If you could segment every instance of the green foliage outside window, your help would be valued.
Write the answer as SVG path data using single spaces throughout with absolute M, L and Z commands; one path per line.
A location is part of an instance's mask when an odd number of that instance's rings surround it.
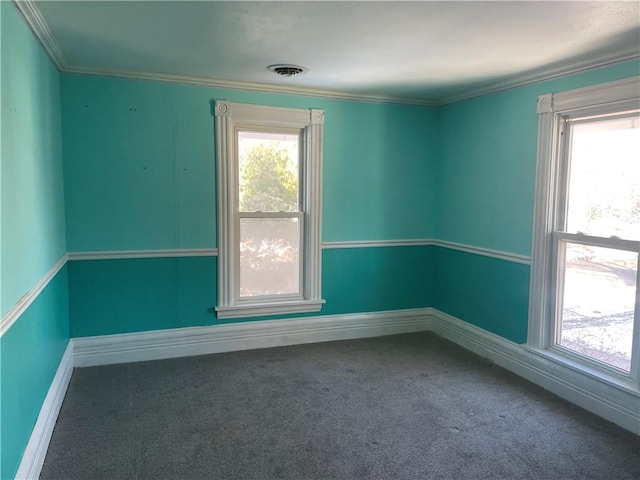
M 298 188 L 297 167 L 292 160 L 288 151 L 280 146 L 278 142 L 263 142 L 247 149 L 240 159 L 240 211 L 251 212 L 255 211 L 270 212 L 283 211 L 287 212 L 298 211 Z

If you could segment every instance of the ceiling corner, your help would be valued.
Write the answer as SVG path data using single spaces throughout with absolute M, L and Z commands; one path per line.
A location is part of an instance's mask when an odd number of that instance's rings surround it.
M 36 3 L 34 0 L 12 0 L 12 2 L 23 17 L 31 30 L 59 70 L 64 71 L 68 66 L 67 60 L 59 45 L 53 36 Z

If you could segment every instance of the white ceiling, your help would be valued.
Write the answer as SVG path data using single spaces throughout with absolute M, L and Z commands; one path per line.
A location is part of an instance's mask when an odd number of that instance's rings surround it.
M 101 71 L 119 74 L 140 73 L 202 77 L 202 81 L 270 84 L 264 89 L 287 87 L 429 103 L 438 103 L 508 86 L 640 55 L 640 2 L 576 1 L 550 2 L 342 2 L 313 1 L 299 2 L 141 1 L 37 1 L 32 12 L 41 13 L 45 40 L 64 71 Z M 265 69 L 272 63 L 293 63 L 309 68 L 308 72 L 295 78 L 281 78 Z

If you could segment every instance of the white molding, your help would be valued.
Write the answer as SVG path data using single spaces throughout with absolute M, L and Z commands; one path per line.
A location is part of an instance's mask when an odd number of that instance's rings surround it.
M 288 85 L 282 85 L 237 81 L 223 80 L 206 77 L 139 71 L 129 71 L 114 69 L 100 69 L 70 66 L 64 69 L 64 73 L 109 77 L 191 85 L 256 92 L 279 94 L 362 102 L 427 106 L 437 106 L 438 103 L 430 100 L 418 98 L 405 98 L 385 95 L 359 94 L 314 88 L 296 87 Z
M 215 308 L 219 318 L 239 317 L 243 312 L 250 315 L 311 312 L 318 311 L 323 302 L 321 295 L 321 234 L 323 135 L 324 111 L 315 109 L 277 107 L 216 100 L 214 106 L 216 141 L 216 159 L 219 262 L 218 267 L 218 304 Z M 267 130 L 289 129 L 299 134 L 302 148 L 300 188 L 301 194 L 299 216 L 301 247 L 301 281 L 299 293 L 303 301 L 289 302 L 283 298 L 282 302 L 272 301 L 269 306 L 247 299 L 240 299 L 240 267 L 239 219 L 247 214 L 239 212 L 238 201 L 238 177 L 237 130 L 246 126 Z M 279 213 L 259 213 L 251 216 L 274 217 Z M 277 305 L 283 305 L 279 311 Z
M 640 95 L 640 77 L 635 77 L 539 96 L 537 104 L 538 122 L 538 132 L 533 233 L 528 332 L 529 346 L 536 349 L 545 349 L 553 345 L 555 340 L 556 276 L 557 234 L 553 234 L 563 223 L 568 183 L 567 175 L 568 169 L 567 156 L 569 135 L 564 133 L 565 120 L 592 115 L 623 111 L 629 108 L 637 108 Z M 627 249 L 626 242 L 611 240 L 609 242 Z M 584 241 L 594 243 L 594 237 L 583 236 Z M 573 235 L 560 235 L 568 238 Z
M 640 394 L 630 388 L 604 381 L 596 375 L 584 372 L 540 352 L 515 343 L 432 308 L 415 309 L 250 322 L 81 338 L 73 339 L 75 367 L 80 367 L 133 362 L 300 344 L 426 331 L 431 331 L 475 353 L 565 399 L 635 433 L 640 435 Z
M 553 112 L 553 94 L 546 94 L 538 97 L 537 102 L 537 114 L 545 113 L 549 113 Z
M 462 93 L 434 100 L 422 98 L 408 98 L 385 95 L 348 93 L 331 90 L 249 82 L 233 81 L 194 76 L 163 73 L 82 67 L 69 65 L 59 45 L 53 36 L 40 11 L 33 0 L 13 0 L 14 4 L 46 51 L 61 72 L 68 73 L 145 80 L 260 92 L 287 94 L 354 101 L 432 106 L 440 106 L 476 97 L 565 76 L 618 63 L 640 57 L 640 51 L 636 44 L 614 52 L 604 53 L 589 59 L 574 61 L 557 66 L 541 68 L 525 74 L 487 86 L 471 89 Z
M 11 327 L 16 321 L 29 307 L 67 262 L 67 256 L 65 253 L 56 263 L 8 312 L 0 319 L 0 337 L 2 337 Z
M 531 261 L 531 257 L 523 255 L 463 244 L 442 240 L 428 238 L 424 239 L 385 240 L 345 241 L 322 242 L 322 249 L 372 248 L 385 247 L 429 246 L 436 246 L 499 259 L 522 264 L 530 265 Z
M 326 303 L 325 300 L 313 301 L 297 300 L 299 301 L 280 301 L 276 303 L 268 303 L 228 306 L 224 307 L 218 306 L 214 308 L 219 319 L 228 319 L 235 318 L 254 317 L 270 315 L 275 315 L 304 313 L 317 312 L 321 311 L 323 305 Z
M 67 67 L 63 71 L 68 73 L 165 82 L 268 93 L 276 93 L 372 103 L 404 104 L 436 107 L 532 84 L 567 76 L 585 71 L 599 68 L 637 58 L 640 54 L 637 47 L 630 47 L 620 51 L 600 56 L 595 59 L 571 63 L 567 65 L 545 69 L 483 87 L 469 90 L 463 93 L 438 99 L 412 98 L 378 95 L 357 94 L 328 90 L 280 85 L 224 80 L 202 77 L 161 73 L 87 68 L 81 67 Z
M 54 37 L 34 0 L 11 0 L 16 8 L 21 14 L 32 32 L 56 66 L 59 71 L 64 71 L 68 64 L 64 54 Z
M 465 92 L 443 98 L 436 102 L 434 102 L 436 106 L 440 106 L 474 98 L 532 84 L 550 80 L 608 66 L 630 60 L 640 57 L 640 49 L 637 45 L 633 45 L 614 52 L 602 54 L 590 59 L 583 60 L 564 63 L 559 66 L 537 69 L 526 74 L 517 76 L 513 78 L 497 82 L 491 85 L 469 90 Z
M 202 257 L 217 256 L 219 251 L 215 248 L 204 248 L 200 249 L 169 249 L 147 250 L 131 250 L 109 251 L 68 252 L 68 261 L 85 260 L 126 259 L 161 258 L 188 257 Z
M 431 329 L 430 308 L 311 317 L 290 319 L 259 321 L 124 334 L 79 338 L 73 339 L 75 367 L 81 367 L 141 361 L 290 345 L 379 336 L 424 331 Z
M 562 113 L 591 106 L 598 105 L 621 102 L 632 100 L 637 101 L 639 96 L 640 86 L 640 77 L 635 76 L 623 79 L 556 93 L 552 94 L 552 101 L 550 110 L 547 112 L 537 112 L 540 113 Z M 542 97 L 549 96 L 544 94 Z M 634 105 L 637 109 L 637 103 Z
M 527 265 L 531 265 L 531 257 L 523 255 L 517 254 L 480 247 L 440 240 L 435 240 L 434 245 L 441 247 L 494 258 Z
M 432 309 L 432 328 L 433 332 L 481 356 L 563 398 L 636 434 L 640 434 L 640 394 L 636 391 L 606 382 L 595 376 L 556 360 L 540 351 L 536 351 L 510 341 L 437 310 Z
M 436 241 L 433 239 L 403 239 L 399 240 L 369 240 L 347 241 L 336 241 L 322 242 L 322 249 L 337 249 L 360 248 L 398 247 L 413 246 L 430 246 L 434 245 Z
M 47 451 L 60 409 L 66 393 L 73 370 L 73 340 L 70 340 L 60 362 L 58 368 L 41 408 L 36 422 L 22 457 L 16 476 L 16 480 L 27 480 L 38 479 L 44 462 Z

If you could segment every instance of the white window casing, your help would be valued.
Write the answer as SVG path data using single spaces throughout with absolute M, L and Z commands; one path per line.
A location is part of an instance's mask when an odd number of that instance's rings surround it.
M 215 309 L 219 318 L 235 318 L 320 311 L 325 302 L 321 295 L 321 230 L 323 137 L 324 111 L 315 109 L 298 109 L 255 105 L 216 100 L 214 106 L 216 139 L 218 238 L 218 304 Z M 240 128 L 269 131 L 300 131 L 302 144 L 299 181 L 301 212 L 274 212 L 267 215 L 260 212 L 239 212 L 238 201 L 238 158 L 236 136 Z M 300 283 L 301 291 L 299 295 L 277 295 L 252 298 L 239 296 L 239 218 L 263 218 L 297 218 L 301 229 L 300 263 L 301 267 Z
M 640 241 L 597 237 L 582 234 L 556 231 L 557 224 L 562 223 L 563 209 L 567 196 L 566 142 L 562 133 L 568 119 L 593 117 L 618 112 L 637 111 L 640 106 L 640 77 L 632 78 L 574 90 L 544 95 L 538 98 L 537 112 L 539 116 L 532 258 L 529 312 L 528 347 L 537 353 L 593 376 L 611 385 L 616 385 L 627 390 L 638 392 L 640 336 L 638 317 L 637 292 L 634 334 L 634 346 L 629 375 L 618 375 L 615 371 L 599 364 L 555 349 L 556 321 L 557 258 L 559 254 L 555 250 L 560 242 L 577 243 L 640 253 Z

